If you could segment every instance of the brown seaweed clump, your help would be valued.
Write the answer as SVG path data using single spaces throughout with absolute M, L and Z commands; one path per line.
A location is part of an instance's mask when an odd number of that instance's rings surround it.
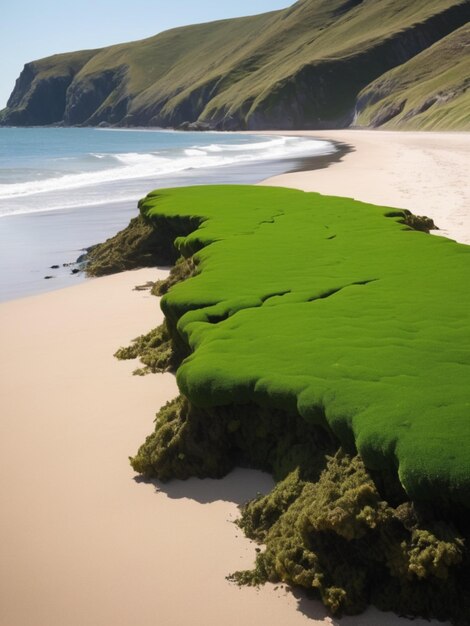
M 327 432 L 283 411 L 247 405 L 202 409 L 194 407 L 181 396 L 162 408 L 157 415 L 155 432 L 150 435 L 130 462 L 134 469 L 148 477 L 166 481 L 174 478 L 185 479 L 191 476 L 221 477 L 237 465 L 247 465 L 272 472 L 278 481 L 271 493 L 254 499 L 244 507 L 238 523 L 246 535 L 265 547 L 258 555 L 253 570 L 233 573 L 229 578 L 240 584 L 258 585 L 268 581 L 285 583 L 302 588 L 313 597 L 319 597 L 333 614 L 358 614 L 371 604 L 383 610 L 405 615 L 453 620 L 458 626 L 469 625 L 470 599 L 466 592 L 470 583 L 470 564 L 465 529 L 459 528 L 430 509 L 405 500 L 393 506 L 388 502 L 396 497 L 396 490 L 392 488 L 391 497 L 378 486 L 358 454 L 346 452 Z M 381 485 L 388 484 L 383 475 Z

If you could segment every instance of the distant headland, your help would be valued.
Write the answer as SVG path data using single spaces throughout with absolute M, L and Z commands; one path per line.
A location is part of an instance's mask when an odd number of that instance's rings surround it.
M 289 8 L 258 15 L 172 29 L 147 39 L 98 49 L 56 55 L 26 64 L 0 117 L 0 124 L 23 126 L 60 124 L 67 125 L 157 126 L 197 130 L 330 129 L 350 126 L 431 130 L 464 130 L 470 128 L 468 77 L 470 73 L 470 58 L 466 52 L 470 36 L 470 2 L 466 0 L 437 0 L 417 3 L 406 0 L 378 0 L 371 2 L 360 0 L 300 0 Z

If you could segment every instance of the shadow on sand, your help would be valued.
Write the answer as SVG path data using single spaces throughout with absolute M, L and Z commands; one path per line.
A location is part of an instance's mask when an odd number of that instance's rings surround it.
M 165 493 L 170 499 L 178 499 L 187 498 L 202 504 L 206 504 L 221 501 L 231 502 L 240 506 L 260 494 L 265 494 L 272 490 L 275 483 L 270 475 L 260 471 L 242 468 L 237 468 L 222 479 L 204 479 L 190 478 L 186 480 L 174 480 L 164 483 L 157 480 L 151 480 L 138 476 L 133 479 L 138 483 L 152 484 L 157 492 Z
M 134 477 L 134 482 L 145 485 L 152 485 L 156 492 L 165 494 L 169 499 L 189 499 L 202 504 L 208 504 L 220 501 L 230 502 L 240 506 L 260 494 L 265 494 L 272 490 L 275 483 L 270 475 L 260 471 L 242 468 L 237 468 L 222 479 L 202 479 L 192 478 L 185 480 L 174 480 L 164 483 L 157 480 L 149 480 L 139 476 Z M 280 583 L 273 588 L 288 591 L 295 597 L 297 604 L 296 610 L 307 617 L 313 624 L 323 622 L 325 626 L 402 626 L 412 624 L 416 626 L 423 626 L 430 623 L 425 620 L 417 619 L 411 621 L 399 617 L 391 613 L 384 613 L 370 607 L 363 615 L 336 618 L 331 616 L 319 600 L 311 597 L 304 591 Z

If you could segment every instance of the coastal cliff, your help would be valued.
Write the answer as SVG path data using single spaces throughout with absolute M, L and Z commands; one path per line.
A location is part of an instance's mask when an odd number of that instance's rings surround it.
M 458 100 L 459 110 L 468 110 L 468 61 L 465 52 L 470 32 L 464 27 L 470 18 L 470 0 L 436 0 L 414 3 L 404 0 L 300 0 L 287 9 L 249 17 L 226 20 L 174 29 L 144 40 L 95 50 L 57 55 L 27 64 L 20 76 L 5 109 L 0 114 L 0 125 L 46 125 L 50 124 L 185 127 L 222 130 L 278 128 L 282 129 L 346 127 L 355 123 L 377 127 L 394 119 L 399 127 L 469 128 L 469 114 L 455 115 L 453 103 Z M 454 51 L 454 71 L 445 72 L 441 79 L 435 68 L 441 48 Z M 384 96 L 387 100 L 380 112 L 375 105 Z M 405 87 L 396 76 L 401 72 L 407 78 Z M 429 73 L 433 73 L 433 80 L 423 80 Z M 414 89 L 409 105 L 407 92 Z M 429 122 L 429 109 L 433 112 L 433 121 Z

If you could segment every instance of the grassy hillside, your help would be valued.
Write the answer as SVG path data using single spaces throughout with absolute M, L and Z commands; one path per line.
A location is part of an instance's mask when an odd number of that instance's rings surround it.
M 468 371 L 469 367 L 469 247 L 409 229 L 403 222 L 407 212 L 287 189 L 243 186 L 215 186 L 153 191 L 140 203 L 141 219 L 157 232 L 173 237 L 181 225 L 175 248 L 192 262 L 178 271 L 183 282 L 174 282 L 161 301 L 166 325 L 137 340 L 133 348 L 119 351 L 121 357 L 141 355 L 151 370 L 176 366 L 181 397 L 159 411 L 154 430 L 131 462 L 138 472 L 164 480 L 192 476 L 221 476 L 240 462 L 272 472 L 279 482 L 272 493 L 249 504 L 240 523 L 249 536 L 266 544 L 252 572 L 239 572 L 234 577 L 241 582 L 283 581 L 314 590 L 333 612 L 359 613 L 369 603 L 408 615 L 454 617 L 456 624 L 467 624 L 470 613 L 469 582 L 470 439 Z
M 467 24 L 403 65 L 388 72 L 372 83 L 359 95 L 357 124 L 368 126 L 384 126 L 388 128 L 407 128 L 429 130 L 440 129 L 445 122 L 445 127 L 454 130 L 470 128 L 470 25 Z
M 97 124 L 101 122 L 123 125 L 177 125 L 187 122 L 204 122 L 216 128 L 317 127 L 345 126 L 352 122 L 357 94 L 372 81 L 394 67 L 403 63 L 464 24 L 470 17 L 470 0 L 301 0 L 288 9 L 260 15 L 174 29 L 142 41 L 112 46 L 98 51 L 65 55 L 74 61 L 74 70 L 55 85 L 50 78 L 64 77 L 62 54 L 57 59 L 56 74 L 51 76 L 49 68 L 54 58 L 28 64 L 0 120 L 4 123 L 44 123 L 43 107 L 36 108 L 38 100 L 47 99 L 47 89 L 41 86 L 44 79 L 64 104 L 61 115 L 55 114 L 55 121 L 63 121 L 67 124 Z

